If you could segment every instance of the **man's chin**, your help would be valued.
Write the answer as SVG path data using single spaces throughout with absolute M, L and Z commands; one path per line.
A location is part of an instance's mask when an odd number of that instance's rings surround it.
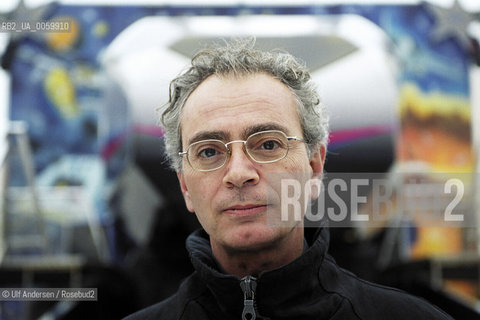
M 271 248 L 278 244 L 280 239 L 283 237 L 290 231 L 284 228 L 274 227 L 263 225 L 254 225 L 237 227 L 230 231 L 226 236 L 224 244 L 232 250 L 239 251 L 256 251 Z

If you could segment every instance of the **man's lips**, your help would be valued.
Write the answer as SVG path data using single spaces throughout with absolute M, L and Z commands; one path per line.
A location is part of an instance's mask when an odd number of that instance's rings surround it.
M 258 204 L 248 204 L 246 205 L 235 205 L 227 208 L 223 210 L 223 213 L 231 215 L 240 216 L 244 216 L 255 215 L 266 210 L 267 206 L 268 205 Z

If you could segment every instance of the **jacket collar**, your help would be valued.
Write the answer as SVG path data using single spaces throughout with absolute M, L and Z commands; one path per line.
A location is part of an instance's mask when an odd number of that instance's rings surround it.
M 261 273 L 257 280 L 256 300 L 257 308 L 260 314 L 270 317 L 295 317 L 291 313 L 315 304 L 316 308 L 323 309 L 319 298 L 325 296 L 324 303 L 329 305 L 339 303 L 332 297 L 326 297 L 327 292 L 320 285 L 319 271 L 328 250 L 329 236 L 328 228 L 321 228 L 316 233 L 315 237 L 309 242 L 309 246 L 300 257 L 288 264 L 277 269 Z M 240 286 L 240 281 L 237 277 L 223 273 L 220 269 L 212 253 L 208 236 L 203 230 L 198 230 L 189 236 L 186 242 L 192 263 L 200 278 L 214 296 L 223 312 L 237 315 L 242 313 L 243 305 L 243 293 Z M 324 305 L 324 313 L 333 308 Z M 315 311 L 318 317 L 318 310 Z

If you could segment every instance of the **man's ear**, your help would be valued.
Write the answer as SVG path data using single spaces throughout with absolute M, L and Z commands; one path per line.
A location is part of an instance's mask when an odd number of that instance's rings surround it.
M 318 150 L 317 150 L 311 155 L 310 160 L 310 165 L 312 169 L 314 177 L 315 176 L 321 177 L 323 173 L 324 161 L 325 160 L 326 148 L 324 145 L 321 145 Z
M 181 191 L 183 195 L 187 209 L 191 212 L 193 213 L 194 212 L 194 208 L 191 197 L 190 195 L 184 179 L 184 176 L 182 172 L 177 172 L 177 177 L 179 181 L 181 189 Z
M 326 152 L 326 147 L 322 144 L 319 149 L 313 153 L 310 159 L 310 165 L 312 169 L 312 175 L 311 179 L 312 179 L 310 186 L 311 186 L 310 194 L 311 200 L 316 200 L 320 195 L 321 190 L 320 189 L 322 178 L 325 158 Z

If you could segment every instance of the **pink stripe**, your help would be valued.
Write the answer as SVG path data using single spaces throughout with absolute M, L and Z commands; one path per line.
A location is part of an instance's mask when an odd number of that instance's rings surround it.
M 330 133 L 330 143 L 332 144 L 343 143 L 355 140 L 371 137 L 383 134 L 390 133 L 392 130 L 391 126 L 385 125 L 377 125 L 379 126 L 374 126 L 359 128 L 350 129 L 337 131 Z
M 101 157 L 107 162 L 111 156 L 118 150 L 125 141 L 127 134 L 135 133 L 147 135 L 162 138 L 165 132 L 163 128 L 158 126 L 150 125 L 136 124 L 132 126 L 131 131 L 126 131 L 121 133 L 116 136 L 111 138 L 105 145 L 101 151 Z
M 135 124 L 132 131 L 135 133 L 143 134 L 158 137 L 163 137 L 165 132 L 164 128 L 159 126 L 153 125 Z

